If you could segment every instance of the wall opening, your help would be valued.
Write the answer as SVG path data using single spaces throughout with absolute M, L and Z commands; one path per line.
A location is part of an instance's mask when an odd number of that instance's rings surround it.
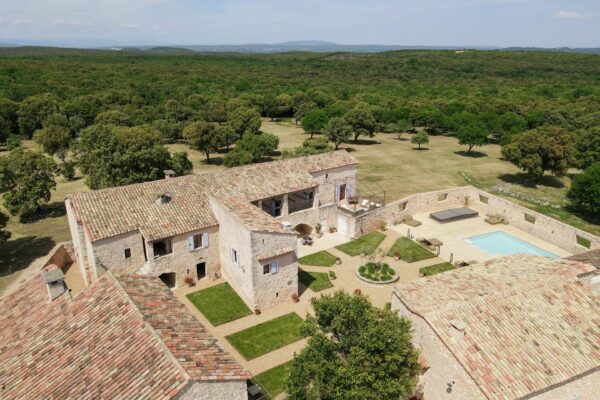
M 164 284 L 170 289 L 172 289 L 176 288 L 176 273 L 172 272 L 168 272 L 170 273 L 164 273 L 160 275 L 159 276 L 159 277 Z

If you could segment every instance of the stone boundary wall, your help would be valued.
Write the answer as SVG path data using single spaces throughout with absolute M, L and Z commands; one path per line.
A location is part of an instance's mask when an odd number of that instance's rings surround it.
M 505 217 L 509 223 L 519 229 L 555 245 L 573 254 L 600 248 L 600 238 L 594 235 L 512 202 L 471 186 L 460 187 L 416 194 L 389 203 L 382 208 L 376 209 L 356 217 L 353 226 L 349 230 L 354 238 L 378 229 L 380 220 L 392 224 L 405 216 L 428 212 L 433 212 L 456 207 L 468 207 L 476 210 L 483 216 L 490 214 L 499 214 Z M 590 241 L 590 247 L 588 248 L 578 243 L 578 238 Z

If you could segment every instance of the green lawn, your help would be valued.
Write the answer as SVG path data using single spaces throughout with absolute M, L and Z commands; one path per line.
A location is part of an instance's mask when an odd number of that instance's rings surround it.
M 284 391 L 285 387 L 285 381 L 288 377 L 291 369 L 292 361 L 290 361 L 270 369 L 255 376 L 253 380 L 265 391 L 267 392 L 268 396 L 272 399 Z
M 449 263 L 441 263 L 434 265 L 420 268 L 420 272 L 425 276 L 430 276 L 443 272 L 455 269 L 457 268 L 453 265 Z
M 378 232 L 371 232 L 371 233 L 364 235 L 357 239 L 347 243 L 335 247 L 339 250 L 351 256 L 355 256 L 359 255 L 364 252 L 368 254 L 372 253 L 381 243 L 385 239 L 386 235 L 382 233 Z
M 329 278 L 327 273 L 310 272 L 299 270 L 299 279 L 303 284 L 314 292 L 318 292 L 333 286 Z
M 429 251 L 422 246 L 411 240 L 406 238 L 399 238 L 390 249 L 387 256 L 393 257 L 395 252 L 398 251 L 400 252 L 400 259 L 410 263 L 427 259 L 435 257 L 435 254 Z
M 304 337 L 299 331 L 304 321 L 295 313 L 290 313 L 227 336 L 226 338 L 237 351 L 247 360 L 251 360 L 292 343 L 298 341 Z
M 334 265 L 337 257 L 326 251 L 321 251 L 308 255 L 298 259 L 298 263 L 304 265 L 317 266 L 330 267 Z
M 224 283 L 189 294 L 186 296 L 203 315 L 215 326 L 252 314 L 251 311 L 228 283 Z

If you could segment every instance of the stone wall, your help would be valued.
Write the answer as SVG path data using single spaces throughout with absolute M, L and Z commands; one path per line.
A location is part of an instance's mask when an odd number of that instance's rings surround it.
M 196 269 L 196 265 L 202 262 L 206 262 L 206 279 L 216 279 L 220 272 L 219 231 L 218 225 L 200 230 L 172 237 L 172 253 L 167 255 L 155 258 L 153 253 L 152 242 L 147 242 L 146 247 L 148 262 L 144 269 L 147 273 L 153 276 L 158 276 L 163 273 L 176 272 L 177 286 L 184 285 L 185 276 L 190 275 L 196 280 L 198 280 Z M 194 235 L 208 233 L 208 245 L 193 250 L 189 250 L 188 243 L 189 237 Z
M 223 276 L 246 304 L 252 309 L 254 308 L 254 289 L 252 268 L 253 260 L 251 241 L 251 232 L 235 217 L 223 206 L 213 199 L 210 200 L 211 208 L 216 218 L 219 222 L 219 255 L 221 262 L 221 272 Z M 231 259 L 231 251 L 232 247 L 236 250 L 240 261 L 236 265 Z
M 226 381 L 222 382 L 194 382 L 190 384 L 174 397 L 174 400 L 247 400 L 247 388 L 246 381 Z
M 591 249 L 600 248 L 600 239 L 596 236 L 529 209 L 479 189 L 469 186 L 422 193 L 409 196 L 392 202 L 383 207 L 358 216 L 354 220 L 353 238 L 378 229 L 378 223 L 382 220 L 389 224 L 393 223 L 405 216 L 438 211 L 450 208 L 463 207 L 467 206 L 478 211 L 480 215 L 499 214 L 503 215 L 511 225 L 557 246 L 573 254 L 581 253 L 589 249 L 577 243 L 577 236 L 590 240 Z M 535 223 L 528 222 L 525 217 L 525 213 L 535 219 Z M 487 203 L 481 201 L 487 199 Z
M 319 206 L 322 206 L 335 203 L 336 186 L 342 184 L 350 184 L 352 195 L 356 195 L 357 185 L 356 186 L 357 168 L 356 164 L 321 171 L 311 174 L 319 184 L 319 191 L 318 196 Z
M 413 330 L 412 335 L 414 344 L 421 352 L 430 368 L 422 376 L 423 391 L 426 399 L 469 400 L 484 400 L 486 397 L 469 375 L 435 333 L 425 320 L 409 311 L 394 292 L 391 303 L 392 311 L 398 312 L 400 316 L 407 318 L 412 322 Z
M 296 235 L 268 233 L 252 232 L 253 271 L 254 293 L 254 307 L 263 310 L 279 304 L 291 302 L 291 297 L 294 293 L 298 294 L 298 267 L 296 255 L 297 249 L 297 242 Z M 272 253 L 284 248 L 291 248 L 295 251 L 283 255 L 261 260 L 258 257 L 262 254 Z M 279 261 L 279 272 L 264 274 L 262 267 L 275 261 Z

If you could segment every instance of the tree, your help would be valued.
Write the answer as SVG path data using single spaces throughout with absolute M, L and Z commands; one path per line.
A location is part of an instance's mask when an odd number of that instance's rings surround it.
M 207 163 L 210 163 L 210 152 L 215 152 L 222 146 L 223 142 L 221 133 L 217 124 L 208 122 L 198 121 L 200 122 L 194 122 L 186 126 L 183 131 L 183 137 L 190 145 L 194 149 L 205 152 Z
M 416 144 L 418 145 L 418 149 L 421 149 L 421 145 L 429 143 L 429 135 L 424 131 L 418 131 L 411 139 L 411 143 Z
M 76 145 L 79 156 L 78 164 L 84 174 L 88 175 L 86 183 L 91 189 L 105 188 L 161 179 L 164 177 L 164 170 L 173 168 L 171 156 L 169 152 L 161 143 L 160 133 L 148 126 L 128 127 L 119 127 L 112 125 L 92 125 L 82 131 Z
M 4 205 L 11 214 L 23 217 L 37 212 L 40 206 L 48 202 L 51 196 L 51 190 L 57 186 L 54 177 L 57 170 L 55 162 L 49 157 L 39 152 L 30 152 L 19 148 L 12 151 L 6 157 L 0 157 L 0 191 L 5 191 L 4 198 Z
M 526 172 L 534 182 L 539 182 L 546 170 L 558 176 L 562 176 L 566 173 L 569 166 L 573 164 L 574 160 L 574 138 L 572 134 L 559 127 L 553 126 L 542 126 L 542 127 L 524 132 L 513 137 L 513 140 L 509 144 L 502 146 L 502 153 L 504 158 Z
M 285 149 L 282 153 L 282 158 L 289 158 L 300 157 L 323 153 L 328 152 L 332 150 L 331 146 L 326 138 L 320 137 L 304 140 L 303 144 L 291 150 Z
M 152 122 L 152 126 L 161 133 L 162 138 L 168 141 L 174 141 L 180 139 L 182 131 L 181 127 L 181 123 L 174 120 L 168 119 L 157 119 Z
M 4 98 L 0 98 L 0 143 L 5 143 L 9 136 L 18 132 L 18 117 L 17 113 L 18 107 L 18 103 L 8 99 Z
M 30 138 L 34 131 L 42 127 L 42 124 L 49 115 L 60 112 L 60 100 L 55 94 L 45 93 L 28 97 L 20 103 L 17 113 L 18 115 L 18 123 L 21 134 L 29 138 Z
M 568 197 L 576 207 L 587 212 L 590 212 L 597 216 L 600 216 L 600 162 L 596 162 L 596 163 L 587 168 L 584 172 L 575 176 L 572 181 L 571 187 L 567 194 Z
M 291 400 L 319 399 L 324 400 L 393 399 L 407 398 L 414 392 L 420 370 L 417 351 L 411 341 L 411 323 L 408 319 L 399 317 L 389 309 L 382 310 L 374 307 L 365 295 L 359 294 L 351 295 L 339 290 L 334 294 L 311 299 L 315 315 L 308 316 L 303 331 L 308 337 L 308 343 L 292 361 L 289 378 L 286 383 L 286 390 Z
M 230 146 L 236 142 L 241 137 L 232 126 L 228 122 L 226 124 L 219 126 L 220 134 L 222 138 L 223 143 L 226 149 L 229 150 Z
M 377 126 L 376 122 L 371 111 L 367 107 L 366 105 L 359 105 L 347 112 L 344 116 L 345 121 L 351 126 L 354 137 L 354 142 L 357 142 L 359 136 L 363 135 L 364 136 L 373 137 Z
M 487 127 L 482 123 L 477 121 L 467 125 L 460 127 L 457 133 L 459 144 L 468 146 L 468 152 L 469 154 L 474 146 L 482 146 L 487 143 L 488 138 L 488 134 Z
M 57 125 L 50 125 L 38 130 L 34 134 L 34 140 L 41 145 L 44 151 L 45 152 L 50 155 L 58 154 L 63 162 L 72 139 L 70 131 L 68 128 Z
M 322 131 L 327 123 L 328 117 L 324 110 L 313 110 L 306 113 L 301 122 L 303 128 L 305 132 L 310 134 L 310 138 L 312 139 L 314 134 Z
M 256 135 L 246 133 L 236 145 L 237 146 L 224 157 L 224 164 L 229 167 L 247 164 L 254 162 L 258 162 L 276 150 L 279 144 L 279 139 L 276 135 L 268 133 L 264 133 Z
M 575 142 L 574 154 L 576 166 L 581 169 L 585 169 L 597 162 L 600 162 L 600 127 L 594 127 L 581 133 Z
M 221 100 L 216 99 L 209 101 L 206 113 L 205 119 L 210 122 L 222 123 L 226 122 L 227 118 L 227 104 Z
M 334 144 L 335 150 L 339 148 L 340 144 L 345 141 L 349 140 L 352 134 L 352 127 L 347 123 L 346 119 L 339 117 L 335 117 L 330 119 L 325 128 L 325 134 L 328 140 Z
M 176 176 L 181 176 L 190 174 L 193 170 L 193 165 L 188 158 L 188 154 L 185 152 L 177 152 L 172 154 L 171 169 L 175 172 Z
M 94 119 L 95 124 L 104 124 L 120 126 L 132 126 L 132 121 L 131 117 L 127 114 L 121 111 L 117 110 L 109 110 L 98 114 Z
M 11 127 L 9 122 L 5 118 L 0 115 L 0 144 L 5 143 L 8 138 L 11 134 Z
M 0 243 L 7 241 L 11 236 L 11 234 L 6 228 L 6 227 L 8 223 L 8 216 L 0 211 Z
M 294 107 L 294 121 L 297 126 L 300 120 L 301 121 L 304 116 L 310 111 L 317 109 L 317 107 L 316 103 L 312 102 L 304 102 L 306 103 L 301 103 Z
M 527 129 L 527 122 L 524 118 L 517 114 L 513 112 L 508 112 L 501 115 L 499 119 L 500 126 L 502 131 L 501 138 L 500 138 L 502 142 L 508 142 L 513 135 L 523 132 Z
M 274 119 L 287 114 L 290 112 L 292 105 L 292 100 L 290 96 L 286 94 L 281 94 L 275 97 L 272 93 L 265 96 L 263 103 L 263 108 L 265 115 L 273 121 Z
M 258 110 L 252 107 L 239 106 L 227 114 L 227 125 L 233 128 L 239 139 L 246 133 L 257 134 L 260 130 L 261 123 L 260 114 Z

